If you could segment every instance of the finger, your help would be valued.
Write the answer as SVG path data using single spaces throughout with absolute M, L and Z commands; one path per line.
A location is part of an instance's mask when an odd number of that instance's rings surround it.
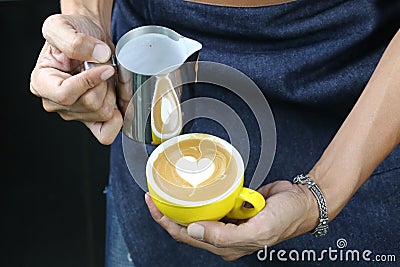
M 111 55 L 111 49 L 107 44 L 91 36 L 79 32 L 75 29 L 68 16 L 58 14 L 48 17 L 44 22 L 42 30 L 44 38 L 53 46 L 60 50 L 70 58 L 85 61 L 92 61 L 104 63 L 104 62 L 108 61 Z
M 251 240 L 251 232 L 248 232 L 246 224 L 237 225 L 228 223 L 226 224 L 222 222 L 214 221 L 201 221 L 194 223 L 190 224 L 187 229 L 189 235 L 196 239 L 212 245 L 218 248 L 236 247 L 242 245 L 247 240 Z
M 35 95 L 38 96 L 39 96 L 39 94 L 33 86 L 31 81 L 30 83 L 30 92 Z
M 208 250 L 216 254 L 219 254 L 216 248 L 207 243 L 201 242 L 195 239 L 188 235 L 187 228 L 179 225 L 171 220 L 166 216 L 160 212 L 154 203 L 149 193 L 145 193 L 145 201 L 149 209 L 151 215 L 153 219 L 171 235 L 175 240 L 179 242 L 183 242 L 196 247 Z
M 146 193 L 145 196 L 145 201 L 149 209 L 151 215 L 153 219 L 157 222 L 158 222 L 163 219 L 164 219 L 165 216 L 161 213 L 155 205 L 152 199 L 149 194 L 150 193 Z
M 184 242 L 191 245 L 196 246 L 196 242 L 198 248 L 199 241 L 195 240 L 189 236 L 185 227 L 179 225 L 171 220 L 166 216 L 160 212 L 154 203 L 149 193 L 145 193 L 145 201 L 149 209 L 151 215 L 153 219 L 171 235 L 176 241 L 180 242 Z M 202 248 L 206 249 L 204 246 Z
M 56 103 L 48 99 L 44 98 L 42 98 L 42 105 L 45 111 L 50 112 L 71 112 L 71 106 L 64 106 Z
M 84 122 L 85 125 L 90 129 L 93 134 L 101 144 L 108 145 L 109 145 L 114 141 L 120 130 L 123 122 L 121 113 L 118 109 L 114 109 L 113 115 L 111 119 L 105 122 Z
M 95 122 L 105 122 L 110 120 L 114 115 L 114 109 L 116 109 L 116 97 L 114 87 L 113 89 L 110 83 L 108 90 L 106 88 L 106 95 L 104 98 L 102 105 L 98 110 L 91 112 L 88 107 L 82 106 L 81 100 L 80 100 L 72 106 L 65 106 L 63 111 L 57 111 L 63 119 L 68 121 L 73 120 L 84 121 L 88 123 L 90 122 L 94 123 Z M 85 110 L 82 112 L 75 112 L 75 110 L 79 110 L 81 109 Z M 44 106 L 45 110 L 51 111 L 53 110 L 48 110 L 48 106 Z
M 71 107 L 66 106 L 66 107 L 62 106 L 66 109 L 62 111 L 57 111 L 62 118 L 67 121 L 71 121 L 74 120 L 79 121 L 83 121 L 87 123 L 95 123 L 99 122 L 100 123 L 105 122 L 111 120 L 114 115 L 115 104 L 113 105 L 106 105 L 99 110 L 95 112 L 72 112 L 67 110 Z M 55 112 L 46 106 L 44 106 L 44 109 L 49 112 Z
M 112 66 L 100 66 L 85 71 L 73 76 L 67 73 L 51 68 L 46 68 L 34 70 L 35 73 L 32 76 L 32 82 L 31 86 L 37 94 L 44 98 L 48 99 L 55 103 L 65 106 L 69 106 L 73 104 L 87 91 L 103 82 L 113 76 L 115 71 Z
M 244 233 L 240 231 L 245 229 L 244 228 L 233 224 L 225 224 L 221 222 L 213 221 L 200 221 L 202 222 L 191 223 L 187 228 L 187 234 L 191 237 L 197 240 L 208 244 L 218 248 L 229 247 L 237 243 L 241 243 L 245 237 L 249 237 Z M 179 237 L 174 235 L 177 230 L 178 230 L 172 221 L 158 210 L 151 198 L 147 193 L 145 199 L 150 211 L 151 215 L 155 221 L 161 225 L 165 229 L 175 238 Z
M 74 97 L 72 98 L 76 100 L 76 96 L 80 97 L 90 89 L 94 88 L 114 75 L 115 69 L 111 66 L 98 66 L 100 67 L 93 68 L 82 72 L 67 79 L 62 82 L 60 90 L 63 92 L 70 92 Z
M 145 193 L 145 201 L 149 209 L 151 215 L 153 219 L 171 235 L 175 240 L 179 242 L 183 242 L 189 245 L 209 251 L 217 255 L 221 256 L 226 260 L 230 261 L 239 258 L 244 255 L 249 253 L 244 253 L 243 251 L 230 249 L 231 248 L 218 248 L 213 245 L 191 237 L 188 233 L 188 228 L 179 225 L 172 221 L 168 217 L 161 213 L 155 205 L 149 193 Z
M 145 201 L 149 209 L 151 215 L 154 220 L 166 229 L 170 229 L 172 225 L 172 227 L 179 226 L 175 228 L 177 229 L 179 228 L 183 228 L 183 227 L 171 221 L 168 217 L 161 213 L 161 211 L 157 208 L 152 199 L 149 193 L 146 193 L 145 196 Z
M 270 183 L 264 186 L 260 187 L 257 191 L 263 195 L 265 199 L 280 192 L 291 189 L 293 186 L 293 184 L 291 182 L 287 181 L 275 181 L 277 182 Z
M 110 78 L 110 80 L 101 83 L 84 93 L 77 101 L 73 111 L 78 112 L 94 112 L 98 111 L 105 106 L 108 107 L 114 108 L 116 102 L 116 98 L 114 86 Z M 113 110 L 108 110 L 111 112 Z
M 176 241 L 181 242 L 188 241 L 188 236 L 186 232 L 186 228 L 182 226 L 179 225 L 168 218 L 168 217 L 161 213 L 155 205 L 150 196 L 147 192 L 145 195 L 145 201 L 149 209 L 151 215 L 153 219 L 165 229 Z
M 93 116 L 90 115 L 86 118 L 84 118 L 84 114 L 79 113 L 87 113 L 92 112 L 94 115 L 97 113 L 93 113 L 101 109 L 105 96 L 107 92 L 107 88 L 102 83 L 89 91 L 82 95 L 81 99 L 77 101 L 74 105 L 68 106 L 61 105 L 50 100 L 42 97 L 42 102 L 44 109 L 48 112 L 68 112 L 69 120 L 75 119 L 71 117 L 76 117 L 77 120 L 100 121 L 107 120 L 105 115 L 101 116 Z M 83 97 L 84 101 L 81 100 Z
M 110 119 L 115 105 L 116 99 L 113 81 L 114 80 L 110 79 L 105 82 L 103 82 L 91 89 L 84 93 L 77 101 L 77 102 L 70 106 L 61 105 L 50 100 L 42 97 L 43 108 L 48 112 L 68 112 L 70 119 L 68 120 L 75 119 L 71 117 L 76 116 L 75 120 L 100 121 L 105 121 Z M 75 114 L 77 113 L 91 113 L 95 116 L 89 114 L 86 119 L 84 114 Z M 98 117 L 96 114 L 97 111 Z

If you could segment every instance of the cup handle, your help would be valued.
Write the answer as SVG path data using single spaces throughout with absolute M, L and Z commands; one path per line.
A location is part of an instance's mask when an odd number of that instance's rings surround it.
M 254 216 L 262 210 L 265 206 L 266 202 L 263 196 L 258 192 L 249 188 L 243 187 L 240 192 L 236 200 L 235 205 L 232 210 L 228 213 L 227 217 L 234 219 L 246 219 L 250 218 Z M 254 206 L 251 208 L 243 207 L 244 201 L 249 203 Z

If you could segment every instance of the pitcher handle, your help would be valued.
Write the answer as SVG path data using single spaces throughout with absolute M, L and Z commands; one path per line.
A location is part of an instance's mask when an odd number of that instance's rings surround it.
M 117 71 L 117 60 L 115 56 L 113 54 L 110 58 L 110 60 L 104 63 L 98 63 L 86 61 L 84 61 L 83 68 L 84 66 L 84 70 L 86 70 L 91 69 L 91 68 L 105 65 L 109 65 L 114 67 Z

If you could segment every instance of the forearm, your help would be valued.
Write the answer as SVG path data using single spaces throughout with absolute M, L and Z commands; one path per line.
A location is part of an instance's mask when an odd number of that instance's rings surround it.
M 61 8 L 61 12 L 64 14 L 77 14 L 88 15 L 97 20 L 106 31 L 110 34 L 111 17 L 113 2 L 113 0 L 60 0 Z
M 330 219 L 336 216 L 356 191 L 368 178 L 381 161 L 399 144 L 400 138 L 400 30 L 393 39 L 387 48 L 370 80 L 359 99 L 334 138 L 325 151 L 323 155 L 311 171 L 310 174 L 320 186 L 327 199 L 328 210 Z

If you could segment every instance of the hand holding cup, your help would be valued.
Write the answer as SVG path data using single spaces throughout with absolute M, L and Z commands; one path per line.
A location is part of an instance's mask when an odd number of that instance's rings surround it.
M 256 191 L 243 187 L 244 177 L 244 166 L 243 161 L 238 151 L 226 141 L 211 135 L 194 133 L 182 135 L 168 140 L 157 147 L 150 156 L 146 168 L 147 182 L 151 197 L 160 211 L 174 221 L 182 225 L 187 225 L 195 221 L 212 220 L 219 220 L 226 216 L 235 219 L 247 219 L 253 216 L 263 209 L 265 205 L 265 198 Z M 248 207 L 244 205 L 247 201 L 253 207 Z

